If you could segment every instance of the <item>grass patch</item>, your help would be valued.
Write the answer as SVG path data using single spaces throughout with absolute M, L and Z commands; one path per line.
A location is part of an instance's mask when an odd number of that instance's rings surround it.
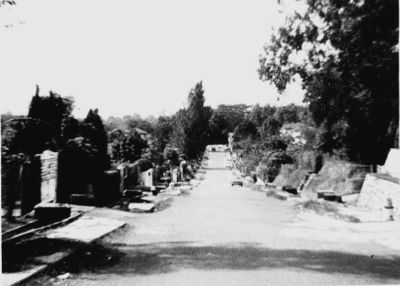
M 362 222 L 357 217 L 346 215 L 341 214 L 338 207 L 335 203 L 325 201 L 321 201 L 311 200 L 311 199 L 306 201 L 297 203 L 296 207 L 302 210 L 309 211 L 313 211 L 318 214 L 321 215 L 325 215 L 333 217 L 337 219 L 343 220 L 348 222 L 357 223 Z
M 288 199 L 287 198 L 287 197 L 279 195 L 276 191 L 270 190 L 269 189 L 266 193 L 267 198 L 268 197 L 272 197 L 283 201 Z
M 319 214 L 334 213 L 338 213 L 338 207 L 333 204 L 329 202 L 312 200 L 311 199 L 306 201 L 298 203 L 297 205 L 300 209 L 313 211 Z

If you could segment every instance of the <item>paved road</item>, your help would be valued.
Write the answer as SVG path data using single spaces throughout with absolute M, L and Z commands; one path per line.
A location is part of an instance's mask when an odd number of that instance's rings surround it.
M 204 180 L 199 187 L 187 195 L 175 198 L 170 207 L 157 213 L 136 216 L 125 231 L 107 238 L 104 242 L 115 250 L 99 248 L 82 254 L 64 270 L 72 273 L 67 280 L 58 280 L 53 277 L 46 278 L 45 284 L 62 285 L 237 285 L 366 284 L 400 283 L 400 254 L 364 238 L 362 234 L 349 231 L 341 233 L 338 229 L 299 223 L 295 213 L 290 202 L 269 198 L 262 193 L 239 187 L 231 187 L 232 172 L 226 169 L 226 155 L 222 153 L 213 153 L 210 157 L 209 164 Z

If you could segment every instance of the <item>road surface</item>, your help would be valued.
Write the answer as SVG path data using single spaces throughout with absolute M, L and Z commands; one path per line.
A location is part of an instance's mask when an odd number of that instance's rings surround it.
M 226 153 L 211 153 L 204 181 L 194 190 L 187 195 L 176 197 L 169 208 L 153 214 L 141 214 L 135 217 L 124 231 L 104 239 L 105 248 L 99 246 L 77 256 L 63 268 L 36 282 L 54 285 L 251 285 L 294 285 L 371 284 L 400 283 L 400 253 L 375 243 L 359 233 L 354 233 L 323 225 L 303 224 L 299 222 L 291 202 L 266 197 L 264 193 L 230 185 L 232 178 L 232 171 L 226 169 Z M 66 272 L 70 273 L 67 279 L 57 279 L 56 276 Z

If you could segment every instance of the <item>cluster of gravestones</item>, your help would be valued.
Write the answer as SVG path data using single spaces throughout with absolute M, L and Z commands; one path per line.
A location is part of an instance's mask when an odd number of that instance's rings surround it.
M 90 180 L 89 171 L 75 166 L 75 172 L 68 172 L 71 170 L 59 170 L 60 162 L 59 153 L 46 150 L 41 154 L 31 157 L 26 156 L 23 162 L 16 167 L 16 175 L 11 187 L 6 189 L 7 218 L 12 220 L 18 201 L 20 205 L 21 212 L 17 215 L 23 215 L 29 213 L 37 204 L 54 203 L 70 203 L 86 205 L 105 205 L 109 202 L 115 201 L 118 197 L 119 187 L 119 172 L 114 170 L 102 172 L 102 176 L 99 179 L 98 185 L 102 185 L 102 189 L 103 193 L 95 197 L 93 191 L 93 184 Z M 73 174 L 66 179 L 66 172 Z M 79 178 L 73 176 L 79 174 Z
M 145 192 L 151 192 L 155 194 L 172 183 L 176 184 L 180 181 L 188 181 L 193 177 L 194 171 L 199 166 L 190 164 L 182 157 L 179 166 L 155 166 L 148 160 L 141 159 L 131 164 L 122 164 L 115 170 L 102 171 L 101 178 L 97 178 L 95 183 L 90 175 L 89 166 L 69 166 L 67 171 L 62 160 L 57 152 L 47 150 L 31 159 L 27 159 L 23 164 L 18 166 L 17 175 L 14 185 L 18 187 L 7 194 L 8 216 L 11 220 L 17 199 L 21 201 L 21 215 L 28 213 L 38 204 L 53 203 L 66 203 L 82 205 L 105 205 L 117 202 L 127 193 L 139 197 Z M 100 184 L 101 192 L 95 190 L 99 188 Z

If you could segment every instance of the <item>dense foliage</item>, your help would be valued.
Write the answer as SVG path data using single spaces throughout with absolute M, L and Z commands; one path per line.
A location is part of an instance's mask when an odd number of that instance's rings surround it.
M 265 49 L 265 53 L 260 59 L 259 75 L 261 79 L 271 82 L 282 92 L 288 84 L 297 74 L 301 77 L 306 93 L 305 99 L 309 104 L 309 108 L 315 122 L 320 127 L 321 151 L 336 153 L 348 159 L 366 164 L 382 164 L 390 148 L 394 144 L 399 117 L 398 112 L 398 78 L 398 0 L 349 1 L 329 0 L 304 0 L 306 7 L 304 12 L 297 12 L 286 20 L 286 24 L 278 29 Z
M 70 116 L 73 108 L 73 100 L 70 98 L 61 97 L 61 96 L 51 91 L 50 92 L 49 96 L 39 96 L 39 87 L 37 86 L 35 95 L 32 99 L 30 104 L 28 113 L 28 117 L 36 119 L 42 123 L 52 134 L 57 144 L 61 144 L 61 136 L 62 124 L 64 119 Z
M 204 105 L 205 100 L 202 82 L 199 82 L 190 92 L 188 98 L 188 104 L 187 108 L 182 109 L 177 112 L 175 120 L 175 126 L 171 139 L 173 144 L 183 153 L 192 159 L 198 157 L 204 150 L 207 143 L 209 131 L 209 120 L 212 113 L 212 109 Z
M 233 132 L 236 126 L 238 126 L 245 118 L 247 110 L 249 106 L 242 104 L 237 104 L 233 105 L 220 105 L 215 109 L 213 111 L 209 123 L 210 130 L 209 131 L 209 137 L 208 142 L 211 144 L 226 144 L 228 135 L 228 133 Z
M 251 176 L 256 176 L 265 181 L 272 181 L 279 173 L 282 164 L 289 164 L 294 163 L 297 157 L 303 152 L 310 149 L 314 150 L 317 141 L 315 128 L 313 126 L 313 122 L 308 113 L 307 108 L 292 104 L 280 107 L 264 106 L 255 105 L 252 109 L 243 113 L 243 120 L 234 129 L 234 150 L 239 157 L 235 165 L 245 174 Z

